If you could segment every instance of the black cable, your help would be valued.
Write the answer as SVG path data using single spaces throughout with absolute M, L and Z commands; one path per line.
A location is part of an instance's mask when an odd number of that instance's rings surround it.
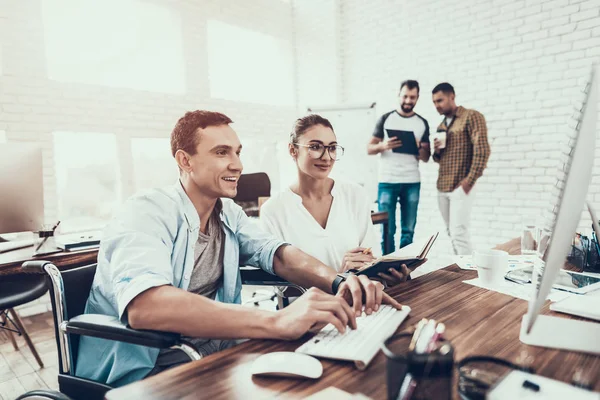
M 468 364 L 475 363 L 488 363 L 502 366 L 516 370 L 520 370 L 526 372 L 531 373 L 535 372 L 533 368 L 515 364 L 506 360 L 490 356 L 471 356 L 463 359 L 456 365 L 459 373 L 458 384 L 458 390 L 460 395 L 463 400 L 485 400 L 486 394 L 496 382 L 491 382 L 488 380 L 474 376 L 468 375 L 466 369 L 462 369 Z

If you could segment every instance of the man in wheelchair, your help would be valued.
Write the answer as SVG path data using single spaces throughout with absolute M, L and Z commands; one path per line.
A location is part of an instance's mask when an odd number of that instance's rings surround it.
M 331 322 L 339 331 L 356 327 L 356 316 L 364 308 L 367 314 L 376 311 L 382 302 L 401 306 L 382 291 L 382 285 L 363 276 L 338 277 L 335 271 L 314 258 L 260 230 L 231 199 L 236 195 L 238 179 L 243 169 L 240 157 L 242 147 L 228 117 L 220 113 L 199 110 L 186 113 L 177 123 L 171 135 L 171 150 L 180 171 L 179 180 L 174 186 L 145 192 L 130 198 L 105 230 L 98 255 L 98 265 L 84 313 L 112 315 L 135 329 L 181 333 L 204 356 L 234 345 L 236 339 L 248 338 L 297 339 L 310 330 L 317 330 Z M 138 380 L 189 360 L 185 353 L 176 349 L 159 349 L 85 336 L 81 336 L 75 375 L 116 387 Z M 241 291 L 240 265 L 256 266 L 289 282 L 311 289 L 291 305 L 277 312 L 240 307 Z

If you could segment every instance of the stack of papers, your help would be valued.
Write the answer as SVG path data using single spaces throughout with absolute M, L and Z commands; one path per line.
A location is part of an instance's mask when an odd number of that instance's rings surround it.
M 535 255 L 509 255 L 508 260 L 507 271 L 512 269 L 528 267 L 535 266 L 540 266 L 543 262 L 540 258 Z M 461 269 L 470 270 L 476 270 L 472 255 L 459 255 L 454 257 L 454 261 Z
M 493 285 L 486 285 L 482 284 L 478 277 L 470 280 L 462 281 L 465 283 L 482 288 L 504 294 L 517 298 L 529 301 L 533 295 L 534 285 L 530 283 L 528 284 L 519 284 L 505 279 L 501 283 Z M 548 299 L 554 302 L 562 300 L 571 296 L 578 296 L 580 295 L 554 289 L 551 290 L 547 298 Z

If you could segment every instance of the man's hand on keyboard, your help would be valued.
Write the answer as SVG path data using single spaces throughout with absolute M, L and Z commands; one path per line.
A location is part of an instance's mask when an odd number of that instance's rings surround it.
M 336 297 L 341 297 L 354 308 L 355 316 L 361 316 L 364 304 L 365 313 L 369 315 L 373 312 L 378 310 L 382 303 L 389 304 L 397 309 L 401 309 L 402 305 L 387 294 L 383 292 L 384 287 L 381 282 L 373 281 L 363 275 L 360 276 L 350 275 L 339 287 Z
M 341 297 L 337 297 L 324 292 L 314 286 L 288 306 L 276 313 L 275 318 L 275 330 L 280 338 L 290 340 L 298 339 L 309 331 L 313 332 L 317 332 L 325 326 L 330 323 L 342 334 L 349 325 L 352 329 L 356 329 L 356 319 L 353 308 Z

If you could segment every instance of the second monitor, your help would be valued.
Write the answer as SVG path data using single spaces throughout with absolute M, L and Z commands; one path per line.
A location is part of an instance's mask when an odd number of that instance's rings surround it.
M 42 227 L 44 214 L 43 185 L 42 151 L 39 145 L 27 143 L 12 143 L 0 144 L 0 234 L 17 232 L 36 231 Z

